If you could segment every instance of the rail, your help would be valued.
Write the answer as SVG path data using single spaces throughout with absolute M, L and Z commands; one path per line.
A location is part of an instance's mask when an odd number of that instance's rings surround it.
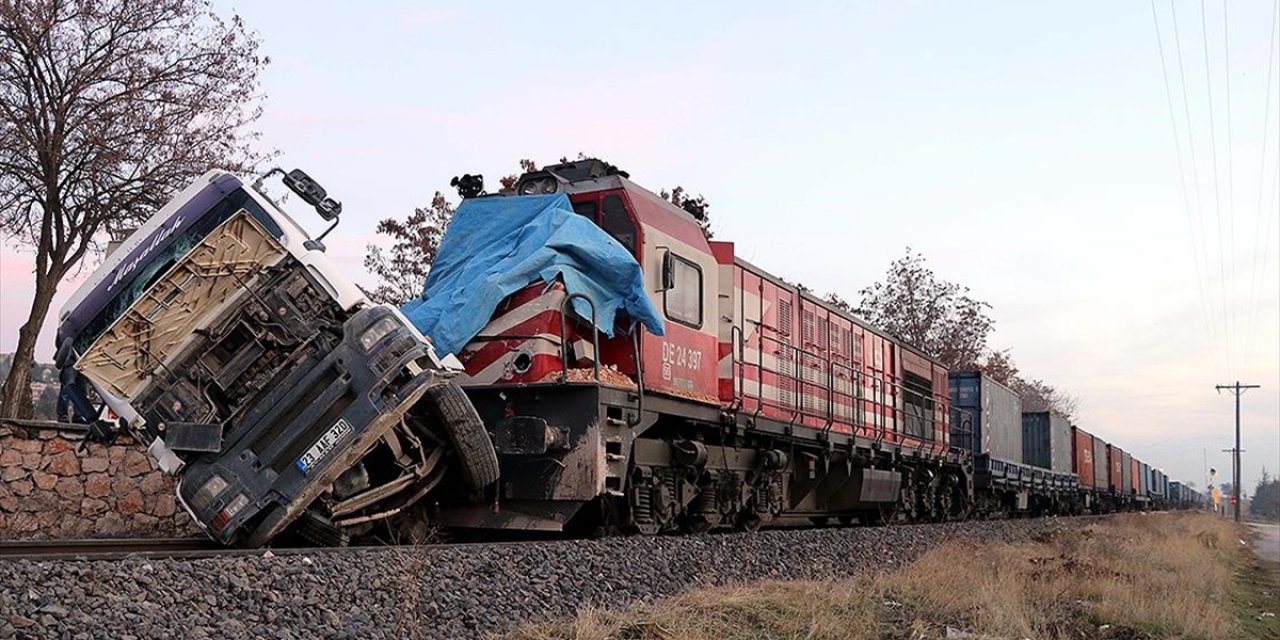
M 200 538 L 159 538 L 155 539 L 91 539 L 69 540 L 14 540 L 0 541 L 0 560 L 86 559 L 117 559 L 136 556 L 155 557 L 184 557 L 194 554 L 228 550 L 211 540 Z

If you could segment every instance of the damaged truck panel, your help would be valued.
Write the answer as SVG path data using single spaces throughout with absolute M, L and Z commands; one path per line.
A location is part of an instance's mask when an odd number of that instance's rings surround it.
M 206 330 L 201 324 L 220 317 L 218 307 L 239 304 L 264 268 L 278 263 L 286 254 L 280 243 L 246 212 L 242 211 L 221 225 L 143 294 L 89 349 L 76 364 L 76 369 L 119 398 L 129 400 L 136 398 L 145 387 L 152 374 L 188 342 L 197 341 L 196 332 Z M 213 374 L 226 376 L 225 368 Z
M 141 440 L 166 470 L 179 476 L 178 499 L 210 536 L 227 544 L 259 546 L 288 531 L 314 544 L 338 544 L 411 512 L 417 502 L 434 490 L 434 502 L 469 501 L 497 477 L 496 455 L 472 407 L 455 407 L 447 416 L 432 405 L 432 389 L 457 389 L 451 379 L 460 369 L 453 357 L 438 358 L 429 342 L 393 306 L 372 304 L 302 228 L 262 191 L 229 174 L 213 171 L 182 192 L 122 245 L 73 297 L 62 315 L 57 359 L 66 392 L 95 437 L 106 439 L 125 429 Z M 293 170 L 281 180 L 326 220 L 335 224 L 342 207 L 304 173 Z M 446 473 L 459 461 L 469 471 L 464 482 L 446 483 Z M 90 388 L 110 409 L 92 404 Z M 456 446 L 459 436 L 467 436 L 467 449 Z

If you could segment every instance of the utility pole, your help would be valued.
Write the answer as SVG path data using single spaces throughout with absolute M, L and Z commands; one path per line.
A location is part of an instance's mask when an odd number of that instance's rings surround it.
M 1220 393 L 1224 389 L 1232 392 L 1235 397 L 1235 445 L 1232 450 L 1233 456 L 1233 497 L 1235 517 L 1236 522 L 1241 522 L 1240 485 L 1241 468 L 1240 463 L 1240 397 L 1246 390 L 1260 388 L 1260 385 L 1246 385 L 1237 381 L 1231 385 L 1216 385 L 1215 389 Z

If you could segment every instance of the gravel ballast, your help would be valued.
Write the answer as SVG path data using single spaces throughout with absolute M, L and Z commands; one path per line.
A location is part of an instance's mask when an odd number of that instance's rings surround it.
M 408 638 L 470 638 L 530 621 L 573 616 L 583 606 L 615 608 L 668 595 L 703 584 L 840 577 L 896 568 L 949 538 L 1019 541 L 1078 525 L 1089 520 L 1043 519 L 864 528 L 840 528 L 676 537 L 623 537 L 604 540 L 462 545 L 443 547 L 328 550 L 308 555 L 242 556 L 195 559 L 130 559 L 118 561 L 0 561 L 0 637 L 89 639 L 94 638 Z

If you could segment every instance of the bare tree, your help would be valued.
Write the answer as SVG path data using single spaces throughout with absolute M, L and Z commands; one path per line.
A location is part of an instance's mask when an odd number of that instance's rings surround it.
M 507 194 L 514 194 L 516 184 L 522 174 L 534 172 L 538 170 L 538 165 L 532 160 L 528 158 L 519 160 L 519 164 L 520 172 L 503 176 L 499 181 L 501 186 L 500 193 Z M 579 157 L 582 158 L 583 154 L 579 153 Z M 566 161 L 563 157 L 561 161 Z
M 416 208 L 413 214 L 403 221 L 390 218 L 379 221 L 377 232 L 391 238 L 392 244 L 388 252 L 376 245 L 368 244 L 364 266 L 381 280 L 369 297 L 375 301 L 399 304 L 418 297 L 422 294 L 427 274 L 436 257 L 441 240 L 453 216 L 455 208 L 441 192 L 436 192 L 429 206 Z
M 1008 350 L 991 352 L 977 368 L 1001 384 L 1012 386 L 1018 378 L 1018 370 Z
M 690 197 L 684 187 L 678 185 L 669 190 L 664 189 L 659 192 L 660 197 L 691 214 L 697 221 L 707 239 L 713 238 L 713 233 L 710 228 L 709 213 L 710 204 L 701 193 L 695 197 Z
M 963 369 L 981 371 L 997 381 L 1008 386 L 1020 396 L 1023 404 L 1023 410 L 1028 412 L 1051 411 L 1070 418 L 1077 412 L 1079 403 L 1077 398 L 1038 379 L 1029 379 L 1022 376 L 1009 351 L 1003 350 L 989 353 L 982 362 L 962 367 Z
M 829 304 L 843 311 L 851 313 L 853 312 L 852 305 L 836 293 L 828 293 L 824 300 Z
M 256 135 L 247 129 L 261 114 L 258 75 L 268 60 L 258 53 L 259 43 L 236 16 L 226 22 L 212 12 L 207 0 L 0 0 L 0 226 L 6 241 L 35 254 L 35 295 L 27 320 L 20 330 L 13 367 L 0 395 L 0 415 L 15 415 L 27 384 L 35 343 L 61 279 L 84 257 L 98 250 L 104 234 L 145 218 L 194 177 L 215 165 L 240 170 L 260 159 L 251 148 Z
M 1040 380 L 1015 377 L 1011 381 L 1009 386 L 1022 398 L 1024 411 L 1051 411 L 1069 418 L 1073 417 L 1079 408 L 1079 401 L 1076 397 L 1047 384 Z
M 938 278 L 926 264 L 924 257 L 908 248 L 905 256 L 891 264 L 883 280 L 860 291 L 861 301 L 857 313 L 884 329 L 921 349 L 952 370 L 974 365 L 985 351 L 988 337 L 995 324 L 987 314 L 988 304 L 970 297 L 968 288 Z

